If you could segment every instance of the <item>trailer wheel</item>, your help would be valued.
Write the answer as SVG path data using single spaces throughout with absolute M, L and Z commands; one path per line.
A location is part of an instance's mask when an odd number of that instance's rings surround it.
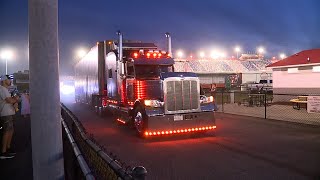
M 145 131 L 146 127 L 146 118 L 145 113 L 142 107 L 141 106 L 137 106 L 134 111 L 133 121 L 134 125 L 135 128 L 139 136 L 142 137 Z

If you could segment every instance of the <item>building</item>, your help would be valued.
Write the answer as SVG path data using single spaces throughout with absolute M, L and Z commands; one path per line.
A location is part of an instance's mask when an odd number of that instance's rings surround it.
M 259 56 L 250 55 L 242 55 L 242 58 L 238 59 L 208 59 L 204 58 L 200 59 L 175 59 L 175 71 L 182 72 L 193 72 L 197 73 L 200 79 L 201 86 L 205 88 L 211 86 L 211 84 L 216 84 L 218 88 L 225 88 L 229 89 L 235 88 L 239 88 L 241 84 L 246 83 L 254 83 L 258 82 L 262 79 L 272 79 L 272 71 L 265 67 L 273 62 L 271 60 L 259 59 Z
M 273 94 L 294 94 L 305 95 L 320 94 L 320 49 L 313 49 L 311 50 L 305 50 L 298 53 L 292 55 L 280 61 L 271 64 L 267 66 L 267 67 L 272 69 L 273 73 Z
M 21 92 L 25 90 L 29 90 L 29 70 L 25 70 L 23 71 L 19 71 L 13 74 L 13 86 L 14 84 L 17 88 L 17 90 Z

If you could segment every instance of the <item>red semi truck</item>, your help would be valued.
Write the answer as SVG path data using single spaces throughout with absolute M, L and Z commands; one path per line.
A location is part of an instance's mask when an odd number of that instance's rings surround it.
M 162 51 L 153 43 L 144 43 L 140 41 L 126 41 L 122 39 L 122 34 L 118 31 L 118 36 L 117 40 L 109 40 L 98 42 L 75 66 L 75 89 L 76 101 L 93 105 L 99 109 L 106 110 L 113 113 L 118 121 L 124 124 L 129 124 L 134 127 L 139 136 L 145 137 L 188 133 L 195 132 L 204 132 L 216 129 L 214 113 L 213 98 L 200 95 L 200 84 L 199 79 L 195 73 L 187 72 L 174 72 L 174 60 L 171 56 L 171 38 L 169 33 L 166 33 L 167 43 L 167 51 Z

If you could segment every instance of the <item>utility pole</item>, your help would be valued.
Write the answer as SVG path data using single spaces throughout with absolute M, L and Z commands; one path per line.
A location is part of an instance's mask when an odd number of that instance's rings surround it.
M 58 45 L 58 0 L 28 0 L 29 26 L 29 51 L 30 83 L 31 113 L 32 156 L 33 160 L 33 179 L 37 180 L 48 179 L 64 179 L 64 175 L 63 156 L 60 105 L 59 84 L 59 68 Z

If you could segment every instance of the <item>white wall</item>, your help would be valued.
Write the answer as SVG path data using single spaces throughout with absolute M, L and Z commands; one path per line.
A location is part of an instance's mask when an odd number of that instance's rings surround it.
M 257 83 L 262 79 L 261 77 L 261 73 L 242 73 L 242 83 L 253 82 L 257 82 Z M 267 75 L 267 79 L 271 80 L 273 79 L 272 76 L 272 72 L 268 72 Z
M 320 73 L 318 72 L 312 72 L 312 68 L 308 70 L 299 70 L 299 72 L 290 74 L 288 71 L 274 71 L 273 74 L 273 88 L 320 88 Z

